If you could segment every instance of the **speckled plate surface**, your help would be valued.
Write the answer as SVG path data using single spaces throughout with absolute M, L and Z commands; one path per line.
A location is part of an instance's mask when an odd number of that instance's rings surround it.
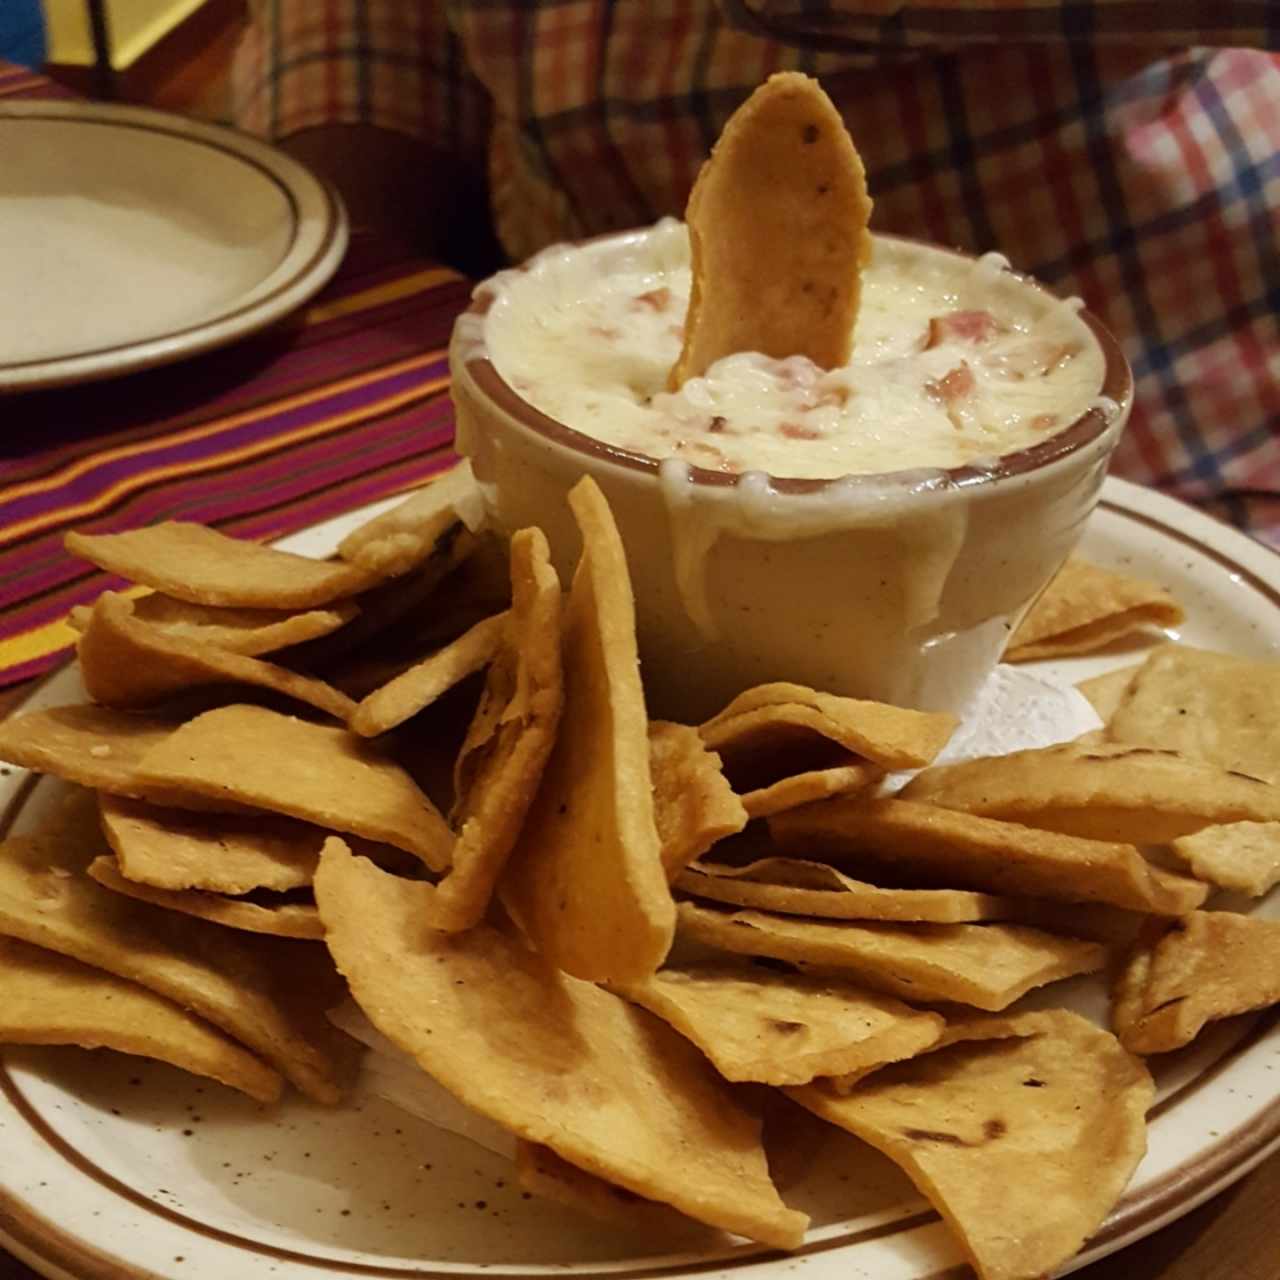
M 273 1110 L 156 1064 L 71 1049 L 0 1050 L 0 1243 L 50 1277 L 234 1276 L 239 1280 L 481 1275 L 506 1279 L 547 1274 L 757 1276 L 804 1272 L 815 1280 L 928 1280 L 956 1267 L 961 1258 L 944 1227 L 892 1165 L 834 1130 L 808 1178 L 785 1194 L 816 1223 L 802 1251 L 785 1256 L 745 1245 L 713 1255 L 664 1255 L 652 1240 L 636 1239 L 521 1194 L 503 1160 L 374 1100 L 327 1111 L 292 1097 Z M 1151 1118 L 1149 1152 L 1120 1206 L 1075 1265 L 1081 1265 L 1155 1230 L 1244 1174 L 1280 1145 L 1280 1018 L 1266 1016 L 1223 1023 L 1193 1048 L 1158 1063 L 1159 1100 Z M 1188 608 L 1183 640 L 1248 655 L 1275 658 L 1280 650 L 1280 559 L 1241 535 L 1160 496 L 1112 479 L 1082 546 L 1091 559 L 1166 582 Z M 10 769 L 0 779 L 0 809 L 9 828 L 25 829 L 56 799 L 55 786 Z M 1104 655 L 1047 665 L 1074 680 L 1137 659 L 1134 649 L 1119 647 Z M 322 554 L 366 511 L 310 531 L 284 544 L 305 553 Z M 30 706 L 70 702 L 81 696 L 74 667 L 43 685 Z M 1080 1006 L 1103 1006 L 1097 980 L 1080 980 L 1071 998 Z M 1276 895 L 1255 909 L 1280 916 Z

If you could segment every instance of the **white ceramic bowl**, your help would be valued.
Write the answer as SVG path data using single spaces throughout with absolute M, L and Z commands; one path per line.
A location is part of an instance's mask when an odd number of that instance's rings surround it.
M 460 451 L 470 458 L 493 525 L 506 534 L 532 524 L 544 528 L 565 582 L 578 555 L 579 540 L 564 497 L 583 474 L 593 475 L 610 502 L 629 556 L 646 689 L 653 713 L 691 722 L 713 712 L 740 690 L 760 682 L 786 679 L 828 691 L 928 709 L 961 711 L 998 660 L 1011 630 L 1075 545 L 1097 500 L 1108 462 L 1132 406 L 1132 374 L 1113 336 L 1088 312 L 1079 313 L 1101 349 L 1105 370 L 1099 398 L 1080 418 L 1042 443 L 982 465 L 819 480 L 726 474 L 659 460 L 603 443 L 533 408 L 504 380 L 488 356 L 483 320 L 497 292 L 485 281 L 455 328 L 450 354 Z M 648 234 L 641 230 L 607 238 L 622 245 Z

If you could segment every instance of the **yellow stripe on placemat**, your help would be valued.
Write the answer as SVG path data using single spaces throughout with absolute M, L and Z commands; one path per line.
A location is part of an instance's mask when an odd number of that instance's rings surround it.
M 459 273 L 447 267 L 440 266 L 422 270 L 393 281 L 364 290 L 330 302 L 315 304 L 304 311 L 304 324 L 310 326 L 404 298 L 442 284 L 464 279 Z
M 56 653 L 74 644 L 78 634 L 63 617 L 0 641 L 0 672 Z M 119 593 L 134 598 L 151 593 L 149 587 L 137 585 L 121 589 Z

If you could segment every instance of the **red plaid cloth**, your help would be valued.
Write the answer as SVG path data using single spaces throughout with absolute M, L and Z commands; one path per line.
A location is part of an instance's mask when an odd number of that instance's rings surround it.
M 1280 264 L 1276 211 L 1280 201 L 1280 57 L 1261 50 L 1280 48 L 1280 5 L 1262 0 L 1166 0 L 1158 5 L 1122 0 L 763 0 L 324 0 L 263 0 L 236 70 L 241 122 L 276 137 L 324 122 L 370 122 L 473 156 L 488 148 L 495 223 L 515 259 L 553 241 L 643 223 L 682 209 L 700 164 L 731 110 L 771 71 L 794 68 L 818 75 L 843 112 L 867 166 L 878 227 L 982 252 L 995 249 L 1062 292 L 1079 294 L 1119 335 L 1137 375 L 1137 407 L 1113 469 L 1208 507 L 1280 545 Z

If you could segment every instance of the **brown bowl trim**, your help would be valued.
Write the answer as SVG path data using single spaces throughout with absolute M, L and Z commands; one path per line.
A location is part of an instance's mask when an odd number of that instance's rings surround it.
M 923 473 L 939 477 L 941 488 L 960 488 L 1021 475 L 1042 468 L 1086 447 L 1104 434 L 1116 418 L 1093 406 L 1072 424 L 1033 446 L 997 458 L 993 467 L 919 468 L 855 477 L 905 489 L 917 489 Z M 528 430 L 585 457 L 657 476 L 661 460 L 602 441 L 551 417 L 527 402 L 508 384 L 487 355 L 477 354 L 464 359 L 464 368 L 482 394 Z M 1081 307 L 1078 316 L 1090 330 L 1104 355 L 1104 373 L 1099 395 L 1115 401 L 1121 414 L 1132 404 L 1133 374 L 1115 337 L 1094 314 Z M 776 492 L 795 494 L 821 492 L 849 478 L 768 477 Z M 688 473 L 691 483 L 717 488 L 735 487 L 744 473 L 727 473 L 690 465 Z M 490 310 L 495 294 L 487 281 L 478 286 L 468 307 L 462 314 L 479 320 Z M 970 255 L 903 235 L 878 235 L 878 239 L 920 245 L 972 262 L 978 261 Z M 1033 278 L 1006 268 L 1007 273 L 1040 293 L 1061 303 L 1061 297 Z M 635 231 L 594 238 L 584 244 L 636 236 Z

